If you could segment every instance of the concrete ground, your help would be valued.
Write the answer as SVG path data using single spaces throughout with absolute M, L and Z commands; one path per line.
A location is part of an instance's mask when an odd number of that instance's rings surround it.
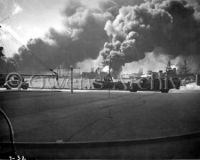
M 110 91 L 110 95 L 108 91 L 76 91 L 73 95 L 68 91 L 38 91 L 22 91 L 0 92 L 0 107 L 6 112 L 12 123 L 14 128 L 16 142 L 57 142 L 80 141 L 102 141 L 134 139 L 144 139 L 177 135 L 200 131 L 200 91 L 180 92 L 163 93 L 155 92 L 140 92 L 136 93 Z M 8 128 L 5 121 L 1 115 L 0 120 L 0 141 L 9 141 Z

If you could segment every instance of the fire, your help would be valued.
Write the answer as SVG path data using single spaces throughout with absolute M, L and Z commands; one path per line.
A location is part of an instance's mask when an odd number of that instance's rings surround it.
M 171 65 L 171 68 L 174 69 L 174 68 L 177 69 L 179 68 L 175 65 Z
M 102 70 L 102 72 L 106 72 L 109 73 L 109 66 L 105 66 Z

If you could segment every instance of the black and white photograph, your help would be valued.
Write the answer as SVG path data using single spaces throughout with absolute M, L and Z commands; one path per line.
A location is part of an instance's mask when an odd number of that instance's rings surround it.
M 83 159 L 200 159 L 200 0 L 0 0 L 0 160 Z

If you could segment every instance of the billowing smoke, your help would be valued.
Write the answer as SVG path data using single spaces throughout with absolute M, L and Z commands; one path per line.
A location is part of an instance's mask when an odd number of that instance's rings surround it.
M 200 66 L 199 65 L 200 55 L 199 57 L 200 43 L 200 27 L 199 4 L 195 1 L 171 0 L 167 0 L 163 1 L 159 0 L 146 0 L 146 2 L 141 4 L 137 6 L 128 6 L 120 8 L 119 13 L 113 21 L 111 20 L 108 21 L 105 26 L 105 30 L 110 38 L 110 41 L 106 42 L 103 48 L 100 53 L 104 60 L 104 64 L 107 65 L 110 63 L 113 70 L 116 75 L 121 71 L 123 66 L 127 63 L 144 59 L 147 52 L 153 52 L 155 57 L 161 53 L 168 56 L 171 60 L 179 56 L 184 57 L 194 57 L 193 59 L 197 62 L 193 61 L 197 70 Z
M 198 0 L 189 0 L 185 1 L 181 0 L 123 0 L 96 0 L 97 5 L 93 7 L 84 3 L 84 0 L 68 0 L 65 8 L 62 13 L 64 18 L 64 22 L 65 30 L 61 32 L 51 28 L 44 38 L 31 39 L 27 44 L 19 49 L 19 53 L 14 56 L 14 60 L 17 62 L 19 70 L 24 73 L 45 71 L 49 68 L 55 68 L 61 65 L 68 67 L 72 65 L 79 67 L 85 71 L 89 71 L 103 61 L 103 65 L 109 65 L 110 63 L 114 75 L 118 75 L 123 70 L 137 71 L 141 68 L 155 70 L 163 69 L 166 65 L 168 60 L 172 59 L 174 64 L 180 66 L 184 59 L 189 59 L 188 62 L 192 72 L 196 72 L 200 67 L 199 63 L 200 57 L 198 52 L 200 48 L 199 41 L 200 43 L 200 5 Z
M 104 29 L 105 25 L 108 20 L 113 20 L 118 13 L 118 11 L 122 6 L 133 5 L 143 2 L 139 0 L 127 0 L 123 1 L 117 0 L 111 0 L 95 1 L 96 5 L 94 6 L 89 5 L 82 0 L 67 0 L 66 3 L 66 8 L 61 12 L 64 18 L 64 22 L 65 30 L 61 32 L 51 28 L 45 38 L 32 39 L 28 42 L 26 46 L 22 46 L 19 50 L 18 54 L 14 55 L 14 60 L 17 62 L 19 71 L 26 73 L 42 72 L 47 70 L 49 68 L 55 68 L 61 65 L 68 67 L 72 65 L 79 67 L 83 70 L 90 70 L 93 66 L 97 67 L 97 63 L 100 63 L 99 51 L 102 49 L 104 43 L 109 40 L 107 35 Z
M 16 65 L 14 61 L 10 58 L 0 57 L 0 73 L 4 73 L 5 74 L 10 72 L 17 71 L 15 69 L 15 65 Z
M 99 57 L 96 59 L 86 59 L 83 61 L 79 62 L 76 64 L 77 68 L 79 68 L 82 70 L 80 71 L 88 72 L 97 70 L 99 68 L 103 68 L 102 64 L 102 60 L 103 61 L 101 56 L 97 56 Z
M 177 69 L 177 73 L 182 74 L 193 73 L 197 73 L 199 70 L 199 60 L 198 56 L 178 56 L 174 58 L 167 54 L 165 54 L 161 52 L 158 54 L 159 53 L 155 53 L 155 49 L 154 52 L 151 52 L 145 53 L 145 57 L 143 59 L 136 61 L 130 62 L 132 63 L 127 63 L 123 66 L 122 67 L 122 73 L 125 74 L 136 73 L 142 69 L 143 73 L 147 73 L 149 71 L 153 71 L 157 72 L 161 70 L 164 71 L 166 70 L 166 67 L 169 61 L 171 62 L 172 68 L 176 68 Z
M 61 65 L 68 67 L 71 65 L 75 65 L 77 62 L 82 61 L 86 59 L 96 59 L 104 43 L 108 38 L 104 29 L 105 23 L 112 17 L 111 13 L 107 12 L 104 13 L 103 11 L 97 8 L 93 8 L 85 6 L 81 1 L 76 0 L 76 1 L 72 0 L 68 1 L 65 9 L 62 13 L 64 17 L 64 22 L 65 30 L 61 32 L 54 29 L 50 29 L 45 38 L 41 38 L 33 39 L 28 42 L 26 46 L 22 46 L 19 50 L 19 53 L 14 56 L 14 58 L 18 65 L 19 70 L 24 73 L 47 71 L 47 68 L 55 68 Z
M 99 3 L 99 7 L 105 12 L 110 12 L 113 16 L 114 18 L 118 15 L 119 11 L 119 9 L 123 6 L 131 6 L 138 5 L 144 2 L 144 0 L 101 0 Z
M 167 64 L 170 59 L 170 57 L 168 55 L 162 54 L 155 55 L 154 52 L 149 52 L 151 53 L 145 53 L 145 57 L 143 59 L 129 63 L 126 63 L 122 68 L 123 74 L 137 73 L 138 72 L 142 69 L 143 73 L 147 73 L 149 70 L 157 72 L 161 70 L 165 70 Z M 177 63 L 181 60 L 179 59 L 173 59 L 175 60 L 171 61 L 172 64 L 177 65 Z

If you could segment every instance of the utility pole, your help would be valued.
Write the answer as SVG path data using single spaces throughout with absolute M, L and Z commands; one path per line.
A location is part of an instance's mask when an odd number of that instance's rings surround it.
M 111 71 L 110 73 L 111 67 L 111 57 L 110 55 L 109 64 L 109 77 L 110 75 Z
M 111 70 L 110 72 L 111 68 L 111 57 L 110 55 L 109 64 L 109 80 L 111 77 Z M 110 88 L 111 90 L 110 85 L 112 84 L 109 84 L 109 99 L 110 97 Z
M 70 68 L 71 74 L 71 94 L 73 94 L 73 66 L 71 64 Z

